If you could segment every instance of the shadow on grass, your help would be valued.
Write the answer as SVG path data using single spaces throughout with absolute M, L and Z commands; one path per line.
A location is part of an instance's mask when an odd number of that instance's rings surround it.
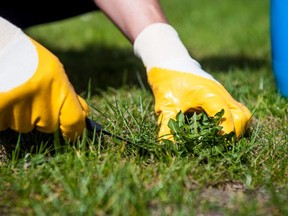
M 134 85 L 138 86 L 143 84 L 149 90 L 145 69 L 140 59 L 136 57 L 131 49 L 121 49 L 116 47 L 98 46 L 94 44 L 80 51 L 71 50 L 65 51 L 55 49 L 51 51 L 61 60 L 64 65 L 69 78 L 78 93 L 81 92 L 87 92 L 89 80 L 91 80 L 92 88 L 92 93 L 95 93 L 99 90 L 104 90 L 108 87 L 120 88 L 124 85 Z M 268 68 L 272 66 L 269 60 L 264 58 L 259 58 L 238 54 L 240 55 L 216 56 L 208 56 L 201 59 L 197 59 L 205 70 L 218 72 L 227 72 L 232 69 L 250 69 L 250 71 L 256 70 L 264 67 Z
M 271 66 L 271 61 L 268 60 L 264 58 L 258 58 L 249 56 L 245 56 L 240 54 L 238 55 L 218 56 L 208 56 L 201 59 L 199 59 L 199 61 L 203 67 L 203 68 L 207 69 L 206 68 L 210 71 L 216 71 L 227 72 L 232 69 L 241 69 L 245 70 L 246 69 L 250 69 L 251 71 L 263 68 L 270 68 Z
M 120 88 L 126 85 L 130 86 L 133 85 L 139 86 L 143 84 L 148 88 L 145 69 L 141 61 L 133 53 L 130 49 L 123 49 L 99 46 L 98 47 L 90 46 L 83 50 L 79 51 L 71 50 L 64 52 L 60 50 L 51 50 L 61 61 L 65 68 L 70 81 L 78 93 L 88 91 L 88 84 L 90 79 L 92 93 L 96 93 L 100 90 L 104 90 L 108 87 Z
M 0 132 L 0 164 L 4 162 L 8 162 L 13 156 L 13 152 L 17 154 L 17 159 L 22 158 L 28 153 L 42 153 L 45 151 L 49 150 L 51 154 L 55 154 L 54 147 L 55 149 L 54 142 L 56 141 L 54 133 L 49 134 L 40 132 L 34 130 L 28 133 L 23 133 L 21 134 L 17 132 L 10 129 Z M 57 136 L 58 140 L 60 144 L 64 146 L 64 138 Z

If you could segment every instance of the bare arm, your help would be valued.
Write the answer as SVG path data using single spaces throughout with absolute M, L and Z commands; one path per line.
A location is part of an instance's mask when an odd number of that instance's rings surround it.
M 93 0 L 97 5 L 116 25 L 132 43 L 133 43 L 139 33 L 146 27 L 151 24 L 156 23 L 167 23 L 167 20 L 162 9 L 160 5 L 159 0 Z

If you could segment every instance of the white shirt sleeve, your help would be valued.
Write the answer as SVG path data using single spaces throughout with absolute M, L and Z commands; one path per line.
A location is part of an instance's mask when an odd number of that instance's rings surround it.
M 5 92 L 11 90 L 16 87 L 24 83 L 32 77 L 35 72 L 37 68 L 38 62 L 38 55 L 35 47 L 32 43 L 28 36 L 23 33 L 23 31 L 8 21 L 0 17 L 0 92 Z

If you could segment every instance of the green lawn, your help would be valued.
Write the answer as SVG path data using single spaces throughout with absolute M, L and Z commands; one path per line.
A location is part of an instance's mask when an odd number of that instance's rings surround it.
M 57 135 L 49 136 L 33 132 L 19 136 L 15 132 L 7 131 L 0 133 L 0 146 L 5 146 L 7 154 L 2 153 L 0 148 L 0 215 L 172 215 L 252 215 L 288 215 L 288 135 L 287 120 L 288 102 L 277 93 L 271 68 L 269 26 L 269 0 L 237 0 L 233 1 L 223 0 L 207 1 L 185 0 L 177 1 L 167 0 L 162 2 L 169 20 L 177 30 L 192 56 L 200 62 L 203 68 L 221 82 L 234 98 L 243 103 L 252 111 L 254 120 L 249 129 L 249 133 L 224 152 L 215 147 L 198 153 L 186 151 L 181 144 L 157 143 L 157 119 L 153 111 L 154 100 L 146 80 L 145 69 L 139 59 L 133 55 L 132 46 L 112 23 L 102 13 L 92 13 L 60 22 L 35 27 L 24 30 L 30 35 L 48 48 L 60 58 L 75 89 L 91 105 L 91 117 L 101 124 L 109 131 L 132 141 L 134 144 L 128 144 L 102 134 L 88 134 L 74 144 L 62 143 Z

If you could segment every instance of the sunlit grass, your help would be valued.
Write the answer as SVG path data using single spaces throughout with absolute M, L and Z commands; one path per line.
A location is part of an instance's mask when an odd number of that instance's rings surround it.
M 288 177 L 288 135 L 287 121 L 288 101 L 277 94 L 271 69 L 268 15 L 269 1 L 204 1 L 184 0 L 179 3 L 170 0 L 162 2 L 172 23 L 176 26 L 183 40 L 195 58 L 199 60 L 203 68 L 212 73 L 236 99 L 245 104 L 253 114 L 253 120 L 248 135 L 237 141 L 230 150 L 215 156 L 204 151 L 200 154 L 185 153 L 176 145 L 157 142 L 157 118 L 154 112 L 154 100 L 146 80 L 145 69 L 140 61 L 133 55 L 132 47 L 114 26 L 101 14 L 93 13 L 58 23 L 35 27 L 26 31 L 46 46 L 60 58 L 76 91 L 86 99 L 91 108 L 90 117 L 101 124 L 103 128 L 132 142 L 128 144 L 103 134 L 86 133 L 81 139 L 74 143 L 65 143 L 57 134 L 45 135 L 35 132 L 19 135 L 9 131 L 1 134 L 1 144 L 6 147 L 6 158 L 1 156 L 0 173 L 0 215 L 246 215 L 287 215 Z

